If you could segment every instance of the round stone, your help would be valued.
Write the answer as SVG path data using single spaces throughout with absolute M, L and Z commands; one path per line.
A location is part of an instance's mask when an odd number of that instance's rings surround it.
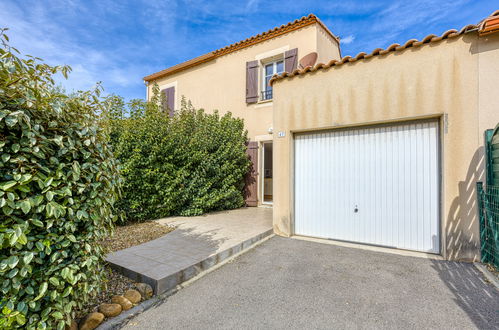
M 121 313 L 122 309 L 121 305 L 116 303 L 108 304 L 104 304 L 106 303 L 99 305 L 99 312 L 103 314 L 107 317 L 113 317 L 118 315 Z
M 112 297 L 112 303 L 121 305 L 123 311 L 124 310 L 128 310 L 132 308 L 133 306 L 133 305 L 126 297 L 116 295 Z
M 145 283 L 137 283 L 135 286 L 137 290 L 141 295 L 144 300 L 151 298 L 153 295 L 153 290 L 151 286 L 149 284 Z
M 141 301 L 141 294 L 136 290 L 132 289 L 125 291 L 124 297 L 130 301 L 131 303 L 135 304 Z
M 102 313 L 97 312 L 93 312 L 93 313 L 88 314 L 83 320 L 80 325 L 80 330 L 92 330 L 96 328 L 101 324 L 105 317 Z

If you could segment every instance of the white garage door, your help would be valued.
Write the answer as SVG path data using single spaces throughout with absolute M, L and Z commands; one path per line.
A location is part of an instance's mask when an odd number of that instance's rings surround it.
M 375 127 L 295 135 L 295 234 L 372 244 L 435 253 L 439 253 L 439 192 L 438 122 L 429 121 L 392 126 Z

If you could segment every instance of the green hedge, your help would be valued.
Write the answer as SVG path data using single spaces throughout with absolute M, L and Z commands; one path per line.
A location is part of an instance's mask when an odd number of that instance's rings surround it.
M 76 307 L 81 307 L 90 295 L 97 293 L 100 287 L 102 272 L 102 250 L 98 242 L 111 231 L 115 217 L 113 210 L 119 183 L 119 173 L 113 156 L 106 144 L 107 139 L 97 124 L 96 113 L 103 111 L 97 92 L 81 92 L 69 97 L 59 92 L 53 80 L 53 75 L 59 72 L 66 76 L 69 67 L 50 67 L 38 59 L 27 57 L 22 59 L 14 54 L 5 35 L 0 33 L 2 44 L 0 51 L 0 283 L 0 328 L 63 328 L 70 321 Z
M 181 108 L 171 119 L 162 109 L 156 86 L 154 99 L 148 103 L 132 101 L 128 115 L 116 110 L 112 117 L 112 135 L 115 142 L 115 153 L 121 163 L 124 180 L 123 197 L 119 203 L 128 220 L 141 221 L 174 215 L 192 216 L 211 211 L 237 208 L 244 205 L 243 191 L 244 185 L 244 177 L 250 167 L 246 152 L 247 136 L 242 119 L 233 118 L 230 112 L 222 116 L 215 112 L 210 114 L 194 109 L 192 105 L 183 100 Z M 115 100 L 113 104 L 121 104 Z

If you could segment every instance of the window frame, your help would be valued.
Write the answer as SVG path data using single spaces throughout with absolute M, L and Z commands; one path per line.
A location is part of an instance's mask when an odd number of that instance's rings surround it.
M 285 71 L 285 62 L 284 53 L 282 53 L 271 57 L 261 61 L 260 83 L 259 86 L 259 102 L 271 101 L 273 99 L 273 95 L 267 98 L 264 97 L 264 93 L 268 92 L 273 90 L 271 86 L 267 86 L 266 82 L 268 77 L 271 77 L 276 74 L 279 74 Z M 269 65 L 272 65 L 272 73 L 268 76 L 266 70 Z M 278 63 L 282 63 L 282 71 L 278 72 L 277 65 L 278 67 Z

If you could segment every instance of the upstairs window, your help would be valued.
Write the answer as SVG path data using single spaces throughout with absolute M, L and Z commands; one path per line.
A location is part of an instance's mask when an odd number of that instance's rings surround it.
M 273 75 L 285 72 L 293 72 L 297 67 L 297 61 L 298 49 L 294 48 L 281 53 L 276 50 L 275 55 L 262 59 L 254 59 L 256 60 L 246 62 L 246 104 L 252 104 L 261 101 L 273 100 L 273 93 L 272 88 L 269 83 Z
M 272 91 L 272 87 L 269 83 L 273 75 L 283 73 L 284 71 L 284 62 L 282 59 L 273 62 L 264 64 L 263 69 L 262 85 L 261 94 L 260 100 L 264 101 L 266 100 L 270 100 L 273 98 Z

